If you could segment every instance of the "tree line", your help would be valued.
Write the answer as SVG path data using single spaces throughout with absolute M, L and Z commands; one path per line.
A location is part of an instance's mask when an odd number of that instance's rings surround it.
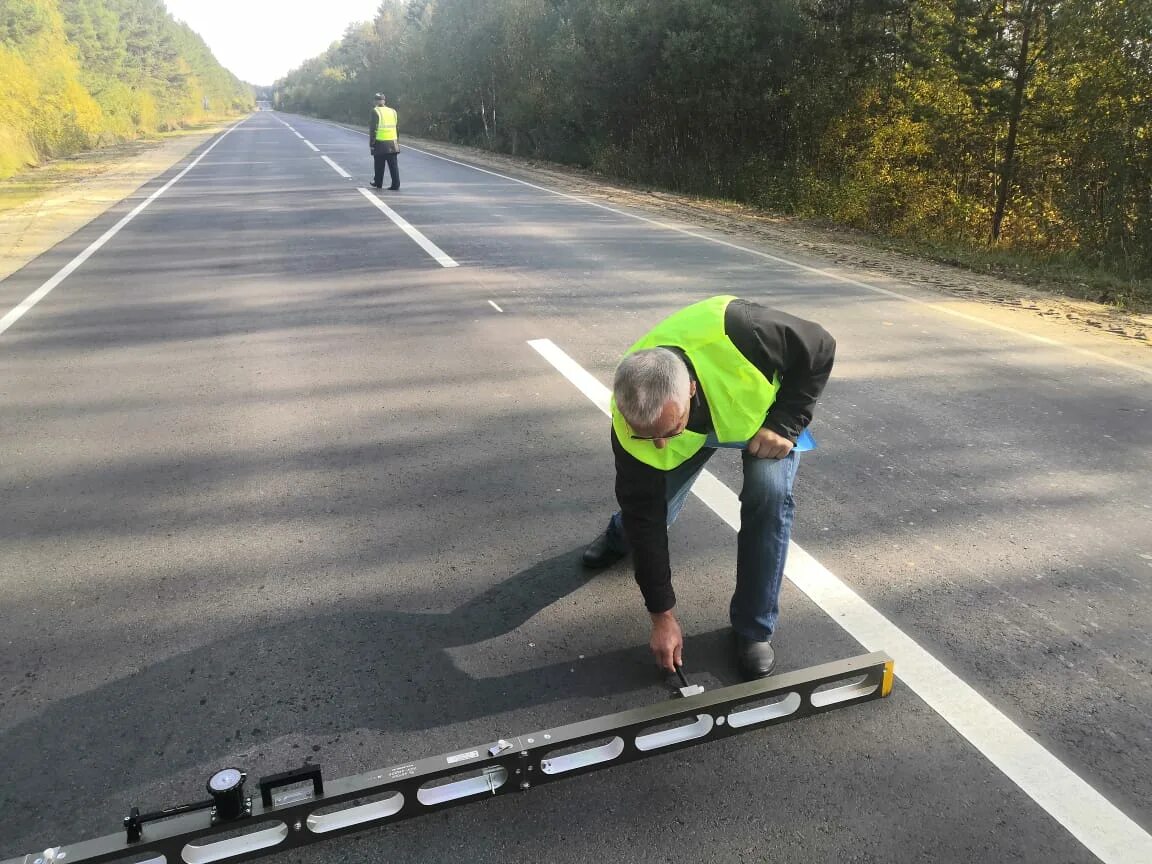
M 0 177 L 6 177 L 44 159 L 250 109 L 253 104 L 252 89 L 219 65 L 203 40 L 186 25 L 173 19 L 161 0 L 1 0 L 0 5 Z
M 1077 263 L 1133 279 L 1152 277 L 1152 0 L 457 0 L 384 0 L 373 21 L 351 25 L 339 42 L 277 82 L 277 105 L 287 110 L 363 123 L 374 91 L 386 90 L 407 132 L 583 166 L 631 180 L 696 194 L 718 196 L 895 236 L 1068 257 Z

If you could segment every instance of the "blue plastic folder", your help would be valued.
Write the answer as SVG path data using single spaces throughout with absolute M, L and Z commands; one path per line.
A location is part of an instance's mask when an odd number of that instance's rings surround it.
M 817 442 L 806 427 L 798 437 L 795 445 L 793 449 L 798 452 L 805 452 L 817 449 Z
M 793 449 L 796 452 L 807 452 L 817 449 L 817 442 L 806 427 L 798 437 Z M 711 448 L 745 449 L 747 445 L 746 442 L 715 442 L 710 434 L 704 446 Z

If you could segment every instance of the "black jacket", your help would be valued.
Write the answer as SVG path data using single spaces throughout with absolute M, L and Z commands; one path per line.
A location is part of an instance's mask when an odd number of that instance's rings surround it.
M 770 380 L 778 373 L 782 384 L 773 403 L 767 410 L 763 426 L 794 441 L 811 421 L 813 409 L 830 375 L 835 355 L 835 339 L 819 325 L 746 300 L 733 300 L 725 310 L 725 333 L 741 353 Z M 650 613 L 664 612 L 676 605 L 671 579 L 667 533 L 666 472 L 640 462 L 624 450 L 613 431 L 612 442 L 616 468 L 616 496 L 621 508 L 624 531 L 633 552 L 635 577 Z M 698 397 L 691 406 L 687 429 L 706 435 L 713 427 L 706 395 L 697 382 Z M 691 377 L 697 379 L 689 359 L 679 352 L 688 363 Z

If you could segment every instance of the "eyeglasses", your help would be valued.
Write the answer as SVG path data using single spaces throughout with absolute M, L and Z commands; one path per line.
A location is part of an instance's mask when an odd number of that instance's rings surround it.
M 677 437 L 683 434 L 686 430 L 686 428 L 674 433 L 652 436 L 632 435 L 629 437 L 633 440 L 646 441 L 650 441 L 658 439 L 669 439 Z

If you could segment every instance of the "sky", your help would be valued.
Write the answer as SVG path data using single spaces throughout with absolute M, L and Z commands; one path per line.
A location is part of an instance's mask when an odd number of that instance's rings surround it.
M 320 54 L 341 37 L 350 22 L 373 20 L 381 0 L 307 0 L 300 2 L 281 0 L 163 0 L 173 17 L 186 23 L 203 38 L 221 64 L 244 81 L 259 85 L 271 84 L 308 59 Z

